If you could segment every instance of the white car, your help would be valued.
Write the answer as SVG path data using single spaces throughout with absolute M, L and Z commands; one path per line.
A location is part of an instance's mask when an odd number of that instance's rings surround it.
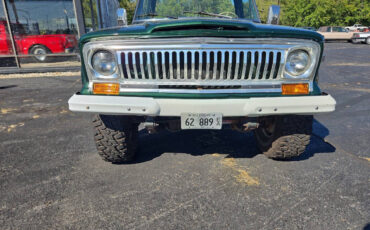
M 367 33 L 354 33 L 352 39 L 352 43 L 365 43 L 370 45 L 370 32 L 365 32 Z
M 324 37 L 326 41 L 333 40 L 340 40 L 351 41 L 354 32 L 350 32 L 346 29 L 342 27 L 338 26 L 323 26 L 322 28 L 321 26 L 317 32 L 324 36 Z
M 354 24 L 354 25 L 349 27 L 345 27 L 346 29 L 350 31 L 354 31 L 360 29 L 365 29 L 369 28 L 360 24 Z

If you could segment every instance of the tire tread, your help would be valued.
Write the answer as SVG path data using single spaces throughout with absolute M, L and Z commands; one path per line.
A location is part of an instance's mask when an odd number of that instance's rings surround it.
M 118 116 L 100 115 L 96 115 L 93 120 L 93 124 L 95 131 L 94 139 L 97 147 L 98 153 L 101 156 L 103 160 L 114 163 L 122 163 L 132 161 L 135 155 L 137 143 L 137 126 L 126 119 Z
M 304 116 L 291 115 L 287 116 L 281 116 L 277 117 L 276 131 L 269 143 L 261 143 L 261 139 L 257 137 L 261 134 L 257 131 L 255 133 L 259 149 L 269 158 L 276 159 L 289 159 L 301 155 L 305 150 L 307 146 L 310 142 L 312 132 L 312 128 L 313 116 Z

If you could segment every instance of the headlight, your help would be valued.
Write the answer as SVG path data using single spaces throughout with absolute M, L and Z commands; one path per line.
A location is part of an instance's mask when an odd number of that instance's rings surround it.
M 296 51 L 292 51 L 288 56 L 287 61 L 285 67 L 285 71 L 289 74 L 295 76 L 301 75 L 302 74 L 307 70 L 310 65 L 310 57 L 308 53 L 306 51 L 302 50 L 294 50 Z
M 94 70 L 98 72 L 100 74 L 107 76 L 111 75 L 116 72 L 117 68 L 117 65 L 114 57 L 112 53 L 108 51 L 97 51 L 92 57 L 91 63 Z

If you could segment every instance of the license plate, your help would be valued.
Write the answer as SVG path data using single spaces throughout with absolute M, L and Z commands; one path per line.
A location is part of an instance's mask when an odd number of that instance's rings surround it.
M 222 114 L 218 113 L 207 113 L 199 114 L 187 113 L 183 113 L 185 114 L 181 114 L 181 129 L 221 129 L 222 127 Z

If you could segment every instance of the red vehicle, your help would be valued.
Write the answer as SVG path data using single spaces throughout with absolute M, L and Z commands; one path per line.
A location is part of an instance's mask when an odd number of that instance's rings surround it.
M 25 55 L 29 54 L 38 55 L 33 57 L 36 61 L 43 62 L 47 61 L 50 57 L 49 57 L 44 54 L 53 53 L 72 53 L 77 46 L 77 40 L 75 35 L 69 34 L 40 35 L 26 35 L 18 32 L 14 35 L 14 39 L 18 55 L 19 54 Z M 0 55 L 8 55 L 13 53 L 10 39 L 6 25 L 6 21 L 0 21 Z

